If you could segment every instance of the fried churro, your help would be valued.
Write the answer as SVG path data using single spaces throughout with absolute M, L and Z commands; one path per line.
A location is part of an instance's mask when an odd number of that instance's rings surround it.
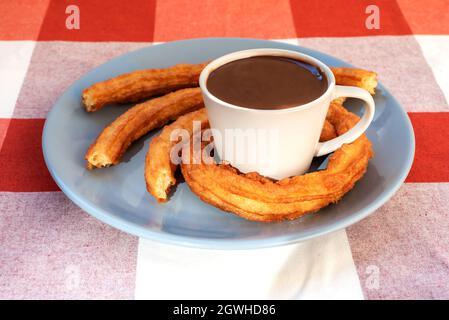
M 202 158 L 181 165 L 182 173 L 191 190 L 204 201 L 221 209 L 238 215 L 246 219 L 265 222 L 298 218 L 304 214 L 314 212 L 341 199 L 365 173 L 369 160 L 373 155 L 371 144 L 365 135 L 363 135 L 352 143 L 344 145 L 331 156 L 326 170 L 324 170 L 275 181 L 266 178 L 256 173 L 242 174 L 228 164 L 217 164 L 212 159 L 212 164 L 205 163 Z M 340 105 L 331 104 L 332 113 L 328 120 L 335 128 L 338 135 L 343 134 L 358 122 L 359 118 Z M 192 153 L 190 157 L 201 157 L 203 153 Z
M 154 196 L 159 202 L 163 202 L 167 201 L 168 193 L 171 187 L 176 184 L 175 173 L 177 166 L 171 159 L 171 153 L 173 146 L 179 141 L 171 139 L 171 134 L 178 129 L 182 129 L 189 133 L 189 137 L 194 134 L 193 122 L 198 121 L 200 125 L 198 129 L 207 128 L 208 124 L 206 109 L 202 109 L 189 113 L 180 117 L 173 123 L 164 127 L 160 134 L 151 141 L 146 157 L 145 164 L 145 179 L 148 192 Z
M 320 140 L 318 141 L 322 142 L 330 140 L 337 137 L 337 133 L 334 126 L 333 126 L 331 122 L 330 122 L 326 119 L 320 136 Z
M 337 85 L 352 86 L 356 86 L 362 88 L 366 90 L 371 94 L 375 94 L 375 89 L 377 86 L 377 74 L 371 71 L 360 69 L 341 67 L 337 68 L 335 67 L 330 69 L 335 76 Z
M 186 113 L 196 110 L 204 106 L 200 89 L 198 88 L 188 88 L 179 90 L 161 97 L 153 99 L 135 106 L 131 108 L 115 120 L 103 130 L 88 150 L 85 156 L 88 169 L 106 167 L 117 164 L 123 154 L 132 142 L 141 137 L 153 129 L 158 128 Z
M 95 84 L 85 89 L 82 94 L 82 99 L 85 109 L 89 112 L 93 112 L 98 110 L 109 104 L 120 103 L 135 102 L 150 97 L 168 93 L 178 89 L 198 86 L 199 76 L 206 64 L 180 64 L 164 69 L 155 69 L 139 70 L 124 74 L 118 76 Z

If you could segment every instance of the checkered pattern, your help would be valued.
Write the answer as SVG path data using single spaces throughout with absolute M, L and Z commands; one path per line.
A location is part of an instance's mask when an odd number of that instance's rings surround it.
M 73 81 L 92 68 L 120 54 L 158 42 L 201 37 L 250 37 L 285 41 L 323 51 L 360 67 L 376 70 L 383 82 L 409 113 L 416 135 L 415 162 L 405 184 L 389 202 L 366 219 L 347 229 L 333 248 L 349 247 L 348 256 L 354 267 L 355 283 L 359 283 L 364 298 L 449 298 L 449 113 L 449 2 L 445 0 L 327 0 L 323 1 L 283 0 L 203 0 L 116 0 L 100 1 L 78 0 L 0 0 L 0 172 L 0 298 L 96 298 L 173 297 L 169 292 L 152 289 L 144 281 L 152 278 L 144 273 L 151 269 L 163 278 L 164 268 L 156 268 L 150 262 L 171 260 L 163 255 L 160 248 L 98 222 L 67 199 L 52 180 L 44 164 L 41 147 L 41 134 L 46 115 L 56 100 Z M 284 249 L 289 258 L 273 268 L 291 272 L 289 283 L 298 282 L 294 290 L 273 279 L 267 293 L 275 290 L 277 294 L 256 297 L 320 297 L 319 292 L 315 295 L 304 295 L 307 281 L 316 273 L 298 257 L 304 251 Z M 74 4 L 80 8 L 80 30 L 69 30 L 65 27 L 66 7 Z M 380 8 L 380 29 L 370 30 L 365 27 L 366 7 L 373 4 Z M 176 273 L 180 280 L 189 265 L 176 269 L 173 262 L 165 272 Z M 325 297 L 340 297 L 336 292 L 346 284 L 334 282 L 334 290 Z M 295 273 L 308 274 L 308 280 L 296 277 Z M 378 273 L 378 283 L 373 283 L 373 270 Z M 330 281 L 337 278 L 338 273 L 329 273 Z M 182 257 L 176 248 L 170 253 Z M 267 251 L 266 255 L 280 255 L 272 251 Z

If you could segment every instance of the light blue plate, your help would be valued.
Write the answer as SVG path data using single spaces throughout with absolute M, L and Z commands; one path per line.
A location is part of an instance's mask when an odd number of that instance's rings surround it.
M 319 59 L 331 66 L 350 66 L 346 63 L 328 55 L 302 47 L 270 41 L 233 38 L 212 38 L 181 41 L 147 47 L 116 58 L 96 68 L 74 83 L 58 100 L 48 115 L 43 134 L 43 149 L 46 163 L 55 181 L 66 195 L 80 207 L 98 219 L 117 228 L 138 236 L 174 244 L 217 249 L 237 249 L 276 246 L 305 240 L 344 228 L 364 218 L 381 206 L 398 190 L 409 172 L 414 157 L 414 133 L 407 114 L 385 87 L 380 85 L 375 95 L 376 109 L 375 118 L 367 133 L 374 146 L 375 156 L 370 163 L 367 173 L 339 203 L 294 221 L 265 224 L 248 221 L 222 211 L 202 202 L 189 189 L 185 183 L 180 184 L 167 204 L 158 204 L 146 191 L 144 179 L 144 160 L 149 141 L 158 132 L 153 132 L 135 143 L 128 151 L 120 165 L 104 169 L 89 171 L 85 169 L 84 155 L 88 147 L 103 128 L 125 110 L 128 106 L 109 106 L 95 113 L 86 113 L 81 106 L 80 98 L 82 90 L 96 82 L 137 69 L 166 67 L 179 63 L 197 63 L 216 58 L 227 53 L 244 49 L 265 47 L 286 49 L 306 53 Z M 351 110 L 359 112 L 360 101 L 352 101 L 349 105 Z

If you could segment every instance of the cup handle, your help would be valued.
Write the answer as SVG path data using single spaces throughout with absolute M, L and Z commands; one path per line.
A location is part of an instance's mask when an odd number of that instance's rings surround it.
M 328 154 L 338 149 L 344 144 L 353 142 L 364 133 L 372 121 L 375 111 L 375 104 L 373 99 L 369 92 L 358 87 L 336 85 L 335 88 L 334 98 L 347 97 L 357 98 L 365 101 L 365 111 L 359 122 L 351 129 L 342 135 L 328 141 L 318 143 L 315 156 L 320 156 Z

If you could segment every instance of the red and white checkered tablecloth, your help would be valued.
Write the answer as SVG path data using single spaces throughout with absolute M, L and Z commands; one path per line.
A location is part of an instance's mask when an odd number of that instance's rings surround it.
M 316 1 L 294 0 L 204 0 L 106 0 L 0 0 L 0 298 L 286 298 L 353 298 L 357 299 L 414 298 L 449 298 L 449 0 L 334 0 Z M 46 169 L 41 151 L 41 134 L 46 115 L 56 100 L 73 81 L 94 67 L 114 57 L 134 49 L 174 40 L 201 37 L 232 37 L 272 39 L 297 44 L 327 53 L 360 67 L 377 71 L 381 80 L 409 113 L 416 135 L 416 154 L 413 167 L 404 185 L 390 201 L 366 219 L 340 232 L 303 243 L 276 248 L 238 251 L 202 250 L 171 246 L 137 238 L 99 222 L 77 207 L 59 190 Z M 76 5 L 80 14 L 80 29 L 66 28 L 68 5 Z M 366 27 L 367 18 L 379 8 L 379 28 Z

